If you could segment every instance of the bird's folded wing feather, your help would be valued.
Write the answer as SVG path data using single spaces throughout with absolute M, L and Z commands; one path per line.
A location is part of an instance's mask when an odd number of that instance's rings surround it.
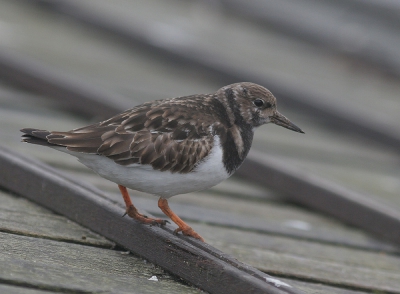
M 66 132 L 52 132 L 47 137 L 48 143 L 67 147 L 71 151 L 103 155 L 113 160 L 119 165 L 144 164 L 151 165 L 155 170 L 183 173 L 191 172 L 198 163 L 210 153 L 213 143 L 212 135 L 210 140 L 211 125 L 216 122 L 214 117 L 204 117 L 204 110 L 200 109 L 194 111 L 193 107 L 200 108 L 194 99 L 192 104 L 185 99 L 185 103 L 181 103 L 178 97 L 176 101 L 165 103 L 161 101 L 146 103 L 113 117 L 103 122 Z M 199 110 L 202 114 L 203 124 L 199 124 L 198 116 Z

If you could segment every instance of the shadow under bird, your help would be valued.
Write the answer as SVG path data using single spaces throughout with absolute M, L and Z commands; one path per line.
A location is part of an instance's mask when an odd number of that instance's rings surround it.
M 168 205 L 168 199 L 172 196 L 210 188 L 231 176 L 240 166 L 249 152 L 252 142 L 255 128 L 268 123 L 272 123 L 303 134 L 303 131 L 278 112 L 276 99 L 270 91 L 259 85 L 247 81 L 226 86 L 211 94 L 186 96 L 144 103 L 101 122 L 69 131 L 49 131 L 30 128 L 22 129 L 24 142 L 47 146 L 74 156 L 82 163 L 103 177 L 117 184 L 120 190 L 126 205 L 126 214 L 142 223 L 164 225 L 168 221 L 160 219 L 148 217 L 140 213 L 133 204 L 128 193 L 127 188 L 153 194 L 159 196 L 158 207 L 179 227 L 174 231 L 204 241 L 203 238 L 173 212 Z

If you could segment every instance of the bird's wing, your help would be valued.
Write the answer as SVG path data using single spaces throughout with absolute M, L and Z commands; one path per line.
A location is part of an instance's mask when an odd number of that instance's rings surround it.
M 195 166 L 210 153 L 213 143 L 212 129 L 211 125 L 216 122 L 204 105 L 199 104 L 196 99 L 186 99 L 179 98 L 146 103 L 115 116 L 103 122 L 66 132 L 52 132 L 46 137 L 49 143 L 66 147 L 70 151 L 99 154 L 108 157 L 120 165 L 143 164 L 151 165 L 155 170 L 183 173 L 191 172 Z M 199 114 L 203 123 L 199 124 Z

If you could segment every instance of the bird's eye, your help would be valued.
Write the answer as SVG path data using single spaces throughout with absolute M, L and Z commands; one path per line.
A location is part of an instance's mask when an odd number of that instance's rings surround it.
M 255 99 L 253 102 L 253 104 L 257 107 L 262 107 L 264 105 L 264 101 L 261 99 Z

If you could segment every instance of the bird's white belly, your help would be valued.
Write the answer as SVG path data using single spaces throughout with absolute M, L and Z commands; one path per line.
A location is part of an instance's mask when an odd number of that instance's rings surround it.
M 217 138 L 212 151 L 192 172 L 183 174 L 164 171 L 153 170 L 150 165 L 144 165 L 134 164 L 127 166 L 118 165 L 112 160 L 106 157 L 93 154 L 89 154 L 64 151 L 78 157 L 79 161 L 103 177 L 109 180 L 132 189 L 160 196 L 164 198 L 168 198 L 172 196 L 206 189 L 215 185 L 226 179 L 230 176 L 225 169 L 222 162 L 222 149 Z

